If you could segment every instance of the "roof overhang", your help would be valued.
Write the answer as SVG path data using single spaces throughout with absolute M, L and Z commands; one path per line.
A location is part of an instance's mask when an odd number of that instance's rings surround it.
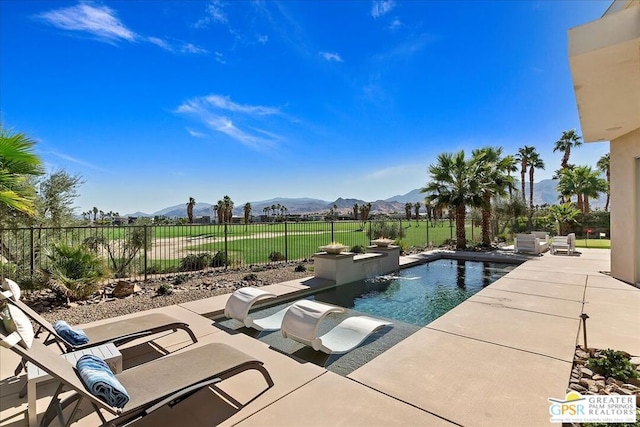
M 625 7 L 612 13 L 608 12 L 600 19 L 569 30 L 569 58 L 584 142 L 609 141 L 640 128 L 640 1 L 621 2 Z

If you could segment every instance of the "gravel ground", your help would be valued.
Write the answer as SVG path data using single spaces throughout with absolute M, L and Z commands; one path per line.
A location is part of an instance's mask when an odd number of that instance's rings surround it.
M 49 290 L 31 291 L 24 292 L 22 300 L 49 321 L 64 320 L 73 325 L 82 324 L 141 311 L 173 305 L 229 293 L 244 286 L 258 287 L 312 276 L 313 272 L 309 268 L 311 264 L 303 264 L 308 269 L 302 273 L 294 271 L 300 263 L 290 263 L 260 270 L 246 268 L 239 270 L 174 274 L 144 282 L 132 282 L 141 289 L 134 294 L 124 298 L 115 298 L 112 294 L 115 285 L 108 285 L 98 294 L 86 301 L 68 303 Z M 159 287 L 166 287 L 172 290 L 171 294 L 158 295 Z

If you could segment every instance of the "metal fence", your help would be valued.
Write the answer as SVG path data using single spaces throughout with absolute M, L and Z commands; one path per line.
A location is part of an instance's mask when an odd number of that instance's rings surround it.
M 217 268 L 230 268 L 310 259 L 320 246 L 336 241 L 350 248 L 364 250 L 371 240 L 381 236 L 400 239 L 404 248 L 438 246 L 447 240 L 455 238 L 455 225 L 448 220 L 435 221 L 376 220 L 365 221 L 283 222 L 243 224 L 93 226 L 56 228 L 28 228 L 0 229 L 0 274 L 24 283 L 35 282 L 49 263 L 47 252 L 53 244 L 82 245 L 96 252 L 105 260 L 116 278 L 146 279 L 153 275 Z M 480 229 L 469 220 L 467 224 L 467 239 L 477 242 L 480 238 Z

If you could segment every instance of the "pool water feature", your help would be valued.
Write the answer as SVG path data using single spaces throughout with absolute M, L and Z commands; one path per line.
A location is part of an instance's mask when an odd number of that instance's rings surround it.
M 318 336 L 327 332 L 340 322 L 350 316 L 367 315 L 392 321 L 394 326 L 384 328 L 370 336 L 359 346 L 344 355 L 327 355 L 297 342 L 283 337 L 279 331 L 259 333 L 246 327 L 239 321 L 232 319 L 216 321 L 221 327 L 250 335 L 266 343 L 274 349 L 304 361 L 316 364 L 341 375 L 347 375 L 453 308 L 477 292 L 513 269 L 516 265 L 499 263 L 442 259 L 402 270 L 392 275 L 380 276 L 319 291 L 305 298 L 348 308 L 345 313 L 328 315 L 319 325 Z M 263 318 L 292 304 L 294 300 L 253 311 L 251 315 L 255 318 Z

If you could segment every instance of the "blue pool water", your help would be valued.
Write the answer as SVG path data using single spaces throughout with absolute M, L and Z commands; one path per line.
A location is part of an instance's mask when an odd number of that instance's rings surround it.
M 420 326 L 424 326 L 442 315 L 513 269 L 516 265 L 500 263 L 442 259 L 402 270 L 396 274 L 356 282 L 313 295 L 316 300 L 335 304 L 377 317 L 392 319 Z
M 360 281 L 317 292 L 307 298 L 348 308 L 345 313 L 328 315 L 319 325 L 318 336 L 324 334 L 348 317 L 366 314 L 392 321 L 393 325 L 373 334 L 359 346 L 345 354 L 329 356 L 282 336 L 280 331 L 259 333 L 254 330 L 245 328 L 243 323 L 233 319 L 217 319 L 216 324 L 226 329 L 251 335 L 276 350 L 303 361 L 314 363 L 340 375 L 347 375 L 431 322 L 514 268 L 513 264 L 442 259 L 406 269 L 392 275 Z M 265 317 L 291 305 L 293 300 L 258 309 L 251 314 L 255 318 Z

